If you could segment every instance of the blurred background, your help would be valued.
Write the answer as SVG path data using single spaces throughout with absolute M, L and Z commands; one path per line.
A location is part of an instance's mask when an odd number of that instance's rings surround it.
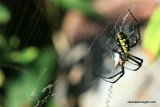
M 160 0 L 140 0 L 64 0 L 0 0 L 0 107 L 120 107 L 160 107 L 160 77 L 160 57 L 159 59 L 160 51 Z M 112 74 L 111 70 L 114 66 L 113 54 L 110 50 L 116 46 L 115 41 L 115 35 L 119 32 L 119 28 L 122 26 L 125 33 L 134 38 L 137 34 L 137 27 L 134 20 L 127 10 L 129 8 L 138 21 L 140 26 L 141 38 L 140 42 L 130 51 L 131 54 L 143 59 L 143 65 L 137 72 L 125 69 L 125 75 L 116 83 L 112 84 L 103 80 L 103 79 L 92 74 L 92 72 L 101 75 L 107 75 Z M 128 103 L 128 101 L 153 101 L 153 103 Z

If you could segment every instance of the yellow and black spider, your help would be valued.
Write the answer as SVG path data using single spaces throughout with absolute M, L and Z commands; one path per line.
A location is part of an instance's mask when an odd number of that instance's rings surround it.
M 122 32 L 118 32 L 116 35 L 116 43 L 118 47 L 118 50 L 117 51 L 114 49 L 111 50 L 114 52 L 115 58 L 114 57 L 115 64 L 115 68 L 121 67 L 121 71 L 116 74 L 113 75 L 109 77 L 101 76 L 97 74 L 93 73 L 95 75 L 100 77 L 104 80 L 108 82 L 113 83 L 117 82 L 124 74 L 125 72 L 124 73 L 124 68 L 135 71 L 139 69 L 142 65 L 143 61 L 144 60 L 140 58 L 132 55 L 130 53 L 129 55 L 130 48 L 131 48 L 137 45 L 137 43 L 140 39 L 141 35 L 140 34 L 139 24 L 135 17 L 133 16 L 132 12 L 128 9 L 129 12 L 135 21 L 138 29 L 138 36 L 137 36 L 135 41 L 131 42 L 127 36 L 128 35 L 126 35 Z M 124 63 L 127 61 L 131 60 L 132 62 L 129 62 L 137 66 L 137 68 L 135 69 L 131 69 L 124 67 Z M 117 79 L 113 81 L 108 81 L 113 78 L 116 77 Z M 133 61 L 135 63 L 132 63 Z

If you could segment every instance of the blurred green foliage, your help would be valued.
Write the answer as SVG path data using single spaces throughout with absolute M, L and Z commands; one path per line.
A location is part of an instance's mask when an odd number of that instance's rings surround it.
M 91 0 L 54 0 L 52 1 L 60 5 L 65 8 L 70 10 L 75 9 L 76 11 L 76 9 L 83 12 L 85 14 L 89 17 L 92 18 L 100 17 L 99 13 L 94 9 L 96 8 L 93 8 L 93 6 L 90 1 Z
M 150 19 L 150 20 L 147 26 L 144 37 L 143 43 L 143 47 L 148 51 L 149 51 L 149 52 L 151 56 L 151 58 L 154 58 L 151 60 L 157 59 L 160 54 L 160 6 L 157 7 L 157 8 Z
M 16 79 L 8 78 L 3 74 L 3 70 L 0 70 L 0 87 L 4 88 L 6 99 L 5 101 L 7 105 L 7 107 L 23 107 L 32 106 L 32 104 L 34 104 L 39 100 L 37 99 L 41 100 L 42 95 L 42 89 L 45 88 L 50 82 L 51 84 L 54 79 L 54 73 L 56 65 L 56 54 L 54 48 L 51 46 L 39 49 L 36 47 L 32 46 L 24 48 L 21 50 L 16 49 L 15 47 L 19 47 L 18 46 L 19 39 L 16 37 L 11 37 L 8 41 L 4 36 L 0 35 L 0 41 L 4 41 L 0 44 L 0 49 L 3 54 L 1 54 L 1 61 L 2 61 L 6 63 L 7 61 L 7 66 L 6 64 L 5 68 L 10 68 L 10 70 L 4 72 L 14 72 L 15 76 L 17 74 L 17 70 L 20 75 L 20 76 L 17 75 Z M 4 47 L 8 47 L 6 52 Z M 0 66 L 3 68 L 3 62 Z M 5 80 L 5 85 L 3 86 L 4 82 Z M 16 66 L 17 65 L 18 65 L 18 70 Z M 14 66 L 12 64 L 17 64 Z M 16 44 L 13 43 L 16 42 Z
M 18 47 L 20 43 L 20 39 L 16 36 L 11 36 L 10 40 L 9 41 L 10 46 L 13 48 L 17 48 Z
M 45 88 L 50 82 L 51 84 L 54 79 L 54 73 L 56 65 L 56 54 L 54 49 L 50 46 L 51 47 L 46 46 L 46 47 L 39 50 L 37 47 L 32 46 L 24 48 L 21 50 L 16 49 L 15 46 L 18 47 L 18 43 L 13 45 L 14 48 L 10 48 L 12 47 L 11 42 L 19 41 L 17 37 L 12 37 L 8 40 L 1 35 L 0 41 L 3 41 L 0 46 L 1 47 L 0 49 L 3 54 L 1 54 L 1 61 L 6 62 L 1 64 L 0 65 L 2 69 L 7 61 L 7 66 L 6 64 L 5 68 L 10 68 L 10 70 L 4 72 L 13 72 L 16 76 L 17 72 L 20 76 L 17 75 L 16 79 L 8 78 L 3 74 L 3 70 L 0 70 L 0 87 L 4 88 L 6 98 L 5 102 L 7 105 L 7 107 L 27 107 L 27 105 L 32 107 L 32 104 L 34 104 L 40 100 L 43 95 L 42 93 L 42 89 Z M 4 47 L 8 47 L 6 52 Z M 5 80 L 5 84 L 3 87 L 4 82 Z M 11 64 L 16 64 L 15 66 Z M 18 65 L 18 70 L 17 67 L 17 63 Z
M 3 72 L 0 68 L 0 89 L 3 85 L 5 80 L 5 77 Z
M 11 18 L 11 15 L 9 11 L 4 5 L 0 4 L 0 24 L 4 24 L 8 23 Z
M 22 64 L 27 64 L 31 62 L 36 59 L 38 55 L 38 51 L 37 48 L 33 47 L 28 47 L 23 50 L 21 51 L 14 51 L 10 53 L 10 59 L 14 62 Z
M 21 46 L 21 41 L 22 41 L 19 37 L 19 35 L 10 35 L 6 36 L 0 29 L 0 60 L 0 86 L 1 90 L 3 90 L 0 94 L 2 95 L 0 99 L 1 100 L 3 100 L 3 104 L 0 104 L 0 107 L 5 107 L 3 106 L 10 107 L 33 107 L 37 102 L 42 100 L 48 93 L 49 92 L 44 92 L 42 91 L 47 85 L 52 84 L 54 79 L 56 66 L 56 57 L 57 55 L 52 44 L 48 44 L 48 41 L 41 47 L 29 45 L 25 46 Z M 11 14 L 7 7 L 2 4 L 0 4 L 0 25 L 3 25 L 8 24 L 11 18 Z M 54 104 L 52 102 L 52 107 L 53 107 Z M 47 35 L 43 35 L 44 37 Z
M 57 106 L 55 102 L 50 100 L 48 104 L 47 102 L 47 107 L 59 107 L 58 104 Z
M 0 49 L 4 49 L 7 44 L 7 42 L 3 35 L 1 33 L 0 36 Z
M 32 65 L 26 66 L 27 69 L 21 73 L 20 77 L 13 81 L 10 81 L 6 84 L 5 89 L 6 89 L 7 103 L 6 103 L 8 107 L 28 107 L 25 105 L 29 105 L 37 103 L 38 99 L 40 101 L 43 94 L 42 91 L 43 87 L 44 88 L 49 84 L 47 83 L 52 83 L 52 81 L 54 77 L 55 61 L 56 60 L 55 57 L 56 55 L 51 55 L 51 53 L 53 54 L 54 52 L 55 51 L 51 48 L 47 48 L 40 51 L 38 57 Z

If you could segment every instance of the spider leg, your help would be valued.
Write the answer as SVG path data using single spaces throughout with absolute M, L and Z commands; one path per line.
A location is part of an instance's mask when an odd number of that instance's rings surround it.
M 118 73 L 108 78 L 113 78 L 118 75 L 120 74 L 120 75 L 116 80 L 112 81 L 108 81 L 107 78 L 103 77 L 105 78 L 101 78 L 104 80 L 111 83 L 115 83 L 125 74 L 123 65 L 120 67 L 122 67 L 122 71 L 121 71 Z
M 96 76 L 100 77 L 105 81 L 106 81 L 110 83 L 115 83 L 123 76 L 125 72 L 124 73 L 124 69 L 123 64 L 121 67 L 122 69 L 123 70 L 114 75 L 109 77 L 102 76 L 92 72 L 92 74 L 94 74 Z M 108 80 L 113 78 L 117 76 L 118 74 L 119 76 L 116 80 L 112 81 L 108 81 Z
M 96 75 L 96 76 L 100 77 L 105 81 L 109 82 L 110 83 L 116 83 L 124 74 L 124 67 L 122 63 L 121 67 L 122 71 L 118 72 L 118 73 L 113 75 L 109 77 L 102 76 L 92 72 L 92 74 Z M 111 79 L 117 76 L 118 76 L 119 74 L 119 76 L 116 80 L 112 81 L 109 81 L 109 79 Z M 113 49 L 111 50 L 121 55 L 121 53 Z
M 127 60 L 128 62 L 134 65 L 137 65 L 138 66 L 137 62 L 136 64 L 132 62 L 129 60 Z
M 140 58 L 130 54 L 128 54 L 128 56 L 132 57 L 140 61 L 141 65 L 143 63 L 143 59 Z
M 144 60 L 140 58 L 130 54 L 128 54 L 127 58 L 128 58 L 136 63 L 136 64 L 133 63 L 129 61 L 131 64 L 139 66 L 135 69 L 131 69 L 126 67 L 123 68 L 130 70 L 137 71 L 142 65 L 143 61 Z M 112 51 L 119 53 L 121 56 L 121 53 L 113 49 Z M 128 60 L 127 59 L 127 61 L 128 61 Z
M 117 53 L 120 54 L 121 57 L 121 53 L 113 49 L 112 50 L 112 51 Z
M 138 32 L 138 36 L 140 37 L 136 38 L 136 39 L 135 43 L 129 46 L 131 47 L 131 48 L 135 46 L 136 44 L 137 46 L 137 42 L 140 40 L 141 36 L 140 32 L 139 23 L 130 10 L 129 8 L 128 10 L 130 13 L 132 17 L 135 21 L 137 26 Z
M 137 64 L 138 67 L 135 69 L 131 69 L 124 67 L 127 69 L 135 71 L 139 69 L 142 65 L 143 61 L 144 60 L 140 58 L 132 55 L 130 54 L 128 54 L 128 58 L 136 63 L 135 66 Z
M 139 23 L 130 10 L 129 8 L 128 10 L 135 21 L 138 29 L 138 33 L 139 37 L 138 39 L 139 41 L 141 36 L 140 32 Z
M 136 40 L 135 43 L 130 43 L 129 46 L 130 44 L 130 48 L 131 48 L 137 45 L 137 44 L 139 40 Z

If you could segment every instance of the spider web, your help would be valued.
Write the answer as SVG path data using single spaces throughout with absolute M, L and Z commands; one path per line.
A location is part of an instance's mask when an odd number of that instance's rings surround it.
M 135 40 L 136 34 L 134 28 L 135 28 L 135 24 L 131 24 L 130 22 L 127 22 L 127 19 L 130 15 L 126 8 L 126 12 L 120 14 L 115 23 L 107 22 L 105 27 L 103 31 L 92 40 L 87 41 L 89 46 L 88 51 L 88 52 L 92 54 L 93 64 L 93 72 L 101 76 L 110 76 L 115 74 L 121 70 L 121 68 L 120 67 L 116 69 L 115 70 L 114 64 L 115 66 L 114 58 L 115 56 L 113 51 L 111 50 L 113 49 L 117 50 L 117 46 L 115 40 L 115 36 L 117 32 L 123 32 L 127 35 L 130 40 L 131 41 Z M 29 102 L 36 101 L 34 107 L 40 107 L 48 101 L 55 96 L 55 91 L 52 89 L 56 87 L 57 89 L 59 91 L 58 86 L 57 88 L 56 86 L 57 82 L 55 82 L 51 81 L 46 84 L 38 89 L 39 87 L 34 86 L 32 90 L 28 94 L 30 95 L 28 99 L 26 100 Z M 34 29 L 36 29 L 38 23 L 40 24 L 41 28 L 45 28 L 45 26 L 43 26 L 44 22 L 40 20 L 45 16 L 40 16 L 36 10 L 32 15 L 30 19 L 31 22 L 35 22 L 30 25 L 26 25 L 28 29 L 24 30 L 23 34 L 24 34 L 23 40 L 26 41 L 23 48 L 24 48 L 31 42 L 32 45 L 39 42 L 40 38 L 39 34 L 42 33 L 40 30 L 36 32 L 35 39 L 31 39 L 33 32 L 34 34 Z M 45 77 L 48 71 L 48 69 L 47 65 L 51 64 L 50 59 L 52 59 L 52 51 L 50 51 L 48 57 L 46 54 L 47 60 L 47 64 L 44 66 L 40 67 L 39 71 L 37 83 L 43 83 L 43 77 Z M 1 66 L 11 68 L 16 70 L 19 71 L 29 72 L 30 71 L 26 68 L 21 67 L 16 65 L 13 65 L 1 64 Z M 22 21 L 26 18 L 24 14 L 22 14 L 20 18 L 20 20 L 16 27 L 15 32 L 15 33 L 20 31 Z M 47 45 L 50 38 L 48 37 L 47 36 L 41 44 L 40 49 L 44 50 L 43 49 L 43 46 Z M 28 6 L 26 3 L 22 12 L 25 13 L 29 7 Z M 110 88 L 109 90 L 109 98 L 107 99 L 107 103 L 109 103 L 109 99 L 111 98 L 110 94 L 112 93 Z M 99 18 L 95 21 L 99 24 L 102 19 L 103 18 Z M 91 29 L 92 33 L 94 31 L 97 25 L 94 25 Z M 17 6 L 15 10 L 15 14 L 18 14 L 19 9 Z M 111 24 L 115 25 L 110 29 L 112 30 L 108 31 L 108 29 Z M 46 94 L 41 98 L 39 98 L 39 95 L 43 95 L 41 94 Z M 14 27 L 14 23 L 11 27 L 10 25 L 10 30 Z M 21 3 L 23 2 L 18 2 L 19 5 L 23 4 Z M 50 78 L 52 81 L 52 77 L 47 77 Z M 119 9 L 119 6 L 117 6 L 117 9 Z M 59 17 L 61 17 L 62 16 L 58 16 L 57 21 Z M 5 28 L 3 32 L 6 32 Z M 120 0 L 119 3 L 121 2 Z M 58 26 L 60 25 L 55 25 Z
M 3 3 L 12 15 L 11 20 L 6 25 L 0 26 L 0 30 L 1 44 L 0 51 L 2 52 L 1 57 L 0 66 L 0 70 L 4 71 L 5 75 L 6 82 L 4 87 L 2 87 L 5 92 L 1 92 L 7 97 L 3 103 L 6 103 L 8 107 L 21 107 L 25 104 L 29 106 L 40 107 L 44 106 L 52 97 L 53 99 L 54 93 L 53 88 L 56 86 L 56 82 L 54 80 L 54 66 L 57 64 L 54 62 L 56 59 L 56 55 L 51 39 L 51 34 L 52 34 L 49 30 L 46 20 L 46 15 L 44 10 L 41 6 L 42 0 L 38 1 L 35 8 L 35 4 L 29 0 L 22 1 L 14 0 L 13 2 L 7 1 L 0 1 L 0 5 Z M 18 46 L 12 44 L 20 44 Z M 61 17 L 62 13 L 61 14 L 57 17 Z M 60 25 L 55 25 L 58 26 Z
M 89 51 L 92 48 L 97 47 L 95 46 L 96 44 L 97 46 L 96 41 L 103 43 L 99 45 L 102 45 L 100 46 L 105 48 L 103 52 L 104 53 L 98 53 L 103 56 L 102 63 L 97 63 L 98 61 L 95 63 L 95 68 L 93 72 L 98 75 L 104 77 L 106 76 L 107 77 L 111 76 L 121 71 L 121 67 L 119 66 L 116 70 L 114 66 L 115 64 L 115 59 L 114 61 L 115 56 L 114 52 L 111 50 L 118 50 L 118 48 L 115 39 L 115 35 L 119 32 L 123 32 L 128 37 L 130 42 L 131 42 L 135 41 L 137 36 L 138 36 L 137 33 L 136 28 L 137 30 L 136 22 L 134 20 L 131 22 L 126 19 L 130 16 L 131 17 L 132 17 L 128 10 L 126 8 L 126 11 L 120 14 L 115 23 L 114 24 L 114 25 L 110 31 L 111 32 L 106 31 L 106 33 L 104 33 L 108 26 L 109 26 L 110 22 L 108 22 L 108 23 L 104 29 L 104 30 L 101 34 L 96 37 L 90 46 Z M 131 64 L 135 65 L 134 64 L 134 62 L 131 62 L 127 61 Z M 125 66 L 129 63 L 125 63 Z M 131 9 L 130 9 L 131 11 L 133 10 Z M 95 43 L 95 45 L 93 44 Z
M 102 30 L 101 34 L 97 35 L 95 39 L 91 42 L 89 46 L 90 46 L 88 50 L 92 53 L 96 52 L 96 48 L 98 51 L 93 58 L 93 60 L 95 56 L 95 64 L 93 61 L 93 73 L 96 74 L 95 77 L 96 78 L 104 80 L 110 81 L 110 82 L 115 80 L 120 76 L 110 79 L 112 80 L 101 78 L 100 76 L 104 77 L 108 77 L 113 75 L 121 71 L 123 69 L 119 66 L 118 68 L 115 68 L 115 62 L 114 57 L 115 59 L 115 53 L 111 49 L 118 50 L 118 48 L 115 39 L 115 35 L 119 32 L 123 32 L 128 37 L 130 42 L 135 41 L 137 36 L 138 36 L 136 22 L 133 20 L 132 22 L 128 21 L 129 16 L 130 17 L 132 18 L 131 14 L 129 12 L 126 7 L 126 11 L 121 13 L 117 18 L 117 19 L 114 23 L 109 21 L 106 24 L 103 31 Z M 109 107 L 109 104 L 112 97 L 112 91 L 113 87 L 111 83 L 111 86 L 108 88 L 107 89 L 108 94 L 106 96 L 107 99 L 106 100 L 107 107 Z M 128 68 L 128 66 L 132 68 L 136 68 L 137 66 L 134 62 L 130 61 L 127 62 L 123 65 Z M 135 9 L 135 5 L 133 5 L 128 7 L 131 11 Z M 112 25 L 114 26 L 111 28 L 109 28 L 111 24 Z M 119 6 L 117 6 L 117 11 L 119 8 Z M 119 2 L 120 4 L 120 1 Z M 134 16 L 134 13 L 133 14 Z M 124 69 L 125 71 L 125 68 Z

